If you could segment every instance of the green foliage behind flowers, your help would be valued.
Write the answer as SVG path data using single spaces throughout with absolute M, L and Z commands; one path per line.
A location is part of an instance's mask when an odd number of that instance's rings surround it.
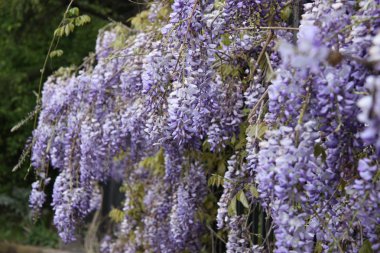
M 28 173 L 29 163 L 25 163 L 12 174 L 12 169 L 17 163 L 20 155 L 25 145 L 25 140 L 29 137 L 33 127 L 33 113 L 23 125 L 12 133 L 9 131 L 35 107 L 37 90 L 42 68 L 53 33 L 57 28 L 67 7 L 67 1 L 51 0 L 11 0 L 9 1 L 0 1 L 0 141 L 0 208 L 1 212 L 0 223 L 0 240 L 15 241 L 28 244 L 51 246 L 57 246 L 58 239 L 51 226 L 51 215 L 45 215 L 41 221 L 33 223 L 28 213 L 28 198 L 30 190 L 30 182 L 34 180 L 34 173 Z M 50 53 L 50 59 L 46 67 L 46 75 L 49 75 L 59 67 L 75 64 L 79 65 L 84 57 L 93 50 L 98 30 L 108 22 L 108 14 L 112 19 L 125 20 L 134 10 L 129 3 L 115 3 L 118 1 L 80 1 L 79 5 L 74 4 L 68 15 L 65 25 L 74 24 L 77 29 L 69 33 L 67 38 L 63 37 Z M 24 188 L 25 197 L 22 201 L 14 197 L 14 185 Z M 115 6 L 119 9 L 112 10 Z M 129 7 L 129 12 L 124 10 Z
M 59 240 L 52 226 L 50 219 L 51 219 L 51 215 L 48 210 L 44 210 L 45 218 L 36 222 L 33 221 L 28 210 L 28 199 L 30 191 L 28 188 L 21 188 L 13 187 L 11 193 L 0 193 L 0 210 L 1 214 L 0 219 L 1 226 L 0 227 L 0 240 L 11 241 L 24 244 L 45 246 L 50 247 L 56 247 Z

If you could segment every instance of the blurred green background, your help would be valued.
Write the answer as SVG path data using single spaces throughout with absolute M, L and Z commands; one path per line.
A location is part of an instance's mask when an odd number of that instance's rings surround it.
M 12 169 L 17 163 L 26 141 L 31 134 L 34 122 L 29 122 L 20 129 L 11 134 L 10 129 L 27 115 L 35 107 L 36 97 L 33 92 L 38 90 L 40 72 L 54 31 L 57 27 L 70 0 L 0 0 L 0 140 L 0 241 L 9 241 L 18 243 L 54 247 L 58 245 L 58 239 L 52 223 L 52 214 L 47 203 L 42 218 L 34 224 L 29 214 L 28 205 L 30 186 L 34 176 L 32 172 L 28 174 L 29 160 L 27 160 L 21 168 L 12 173 Z M 70 36 L 62 39 L 58 47 L 65 52 L 61 57 L 51 59 L 48 64 L 45 77 L 61 66 L 79 65 L 84 57 L 94 50 L 96 38 L 99 29 L 112 20 L 127 23 L 129 18 L 145 6 L 126 0 L 76 0 L 72 6 L 78 7 L 81 13 L 89 15 L 92 20 L 89 24 L 76 29 Z

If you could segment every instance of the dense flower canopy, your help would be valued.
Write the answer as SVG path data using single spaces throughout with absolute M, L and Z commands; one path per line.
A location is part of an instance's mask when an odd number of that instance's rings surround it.
M 94 58 L 87 58 L 80 68 L 63 68 L 48 78 L 43 88 L 38 126 L 33 132 L 32 163 L 38 179 L 33 185 L 29 203 L 36 215 L 45 201 L 44 186 L 50 182 L 49 166 L 60 172 L 54 182 L 52 204 L 55 213 L 54 222 L 62 239 L 67 242 L 75 239 L 77 227 L 87 215 L 101 207 L 101 184 L 110 178 L 122 182 L 125 199 L 121 210 L 122 218 L 113 231 L 102 240 L 101 249 L 104 253 L 119 252 L 211 252 L 211 240 L 220 240 L 228 252 L 356 252 L 367 244 L 375 251 L 380 250 L 380 75 L 380 0 L 342 1 L 315 0 L 304 4 L 300 21 L 293 21 L 298 14 L 291 1 L 249 0 L 175 0 L 171 1 L 155 1 L 133 20 L 133 29 L 120 24 L 111 24 L 99 32 Z

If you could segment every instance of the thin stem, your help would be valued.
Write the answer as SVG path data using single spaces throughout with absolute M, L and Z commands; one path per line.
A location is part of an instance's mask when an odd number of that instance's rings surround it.
M 269 30 L 267 39 L 262 49 L 254 66 L 253 69 L 250 74 L 253 77 L 259 66 L 259 64 L 266 52 L 266 50 L 269 44 L 273 38 L 273 31 L 270 31 Z
M 221 241 L 226 244 L 227 242 L 221 237 L 208 225 L 205 226 L 210 230 L 210 232 L 214 235 Z
M 236 30 L 290 30 L 297 31 L 300 29 L 297 27 L 288 27 L 272 26 L 274 27 L 271 26 L 267 27 L 246 27 L 236 28 Z
M 267 96 L 268 92 L 268 89 L 266 89 L 266 90 L 262 95 L 254 106 L 251 110 L 249 115 L 248 118 L 248 122 L 251 122 L 253 117 L 254 117 L 254 114 L 258 107 L 266 96 Z
M 184 45 L 187 41 L 188 35 L 190 31 L 191 24 L 191 20 L 195 13 L 197 5 L 198 5 L 199 1 L 200 0 L 196 1 L 194 5 L 191 13 L 189 17 L 188 16 L 189 22 L 187 28 L 186 34 L 185 36 L 184 43 L 181 44 L 180 49 L 180 50 L 176 64 L 173 71 L 174 73 L 176 70 L 178 65 L 183 51 L 183 47 Z
M 337 245 L 340 253 L 344 253 L 344 252 L 339 242 L 332 232 L 328 227 L 325 221 L 323 220 L 322 219 L 318 214 L 316 210 L 313 207 L 311 208 L 315 215 L 319 221 L 320 222 L 322 223 L 324 227 L 330 234 L 333 240 Z
M 37 105 L 41 103 L 41 93 L 44 76 L 46 69 L 46 68 L 50 54 L 54 46 L 54 43 L 57 37 L 55 33 L 54 32 L 53 36 L 52 40 L 51 40 L 47 54 L 46 54 L 43 66 L 41 70 L 41 74 L 40 77 L 38 90 Z M 58 27 L 62 27 L 61 26 L 66 18 L 66 16 L 71 7 L 72 3 L 73 5 L 74 0 L 71 0 L 67 7 L 63 17 Z M 38 114 L 36 114 L 34 122 L 34 128 L 36 128 Z

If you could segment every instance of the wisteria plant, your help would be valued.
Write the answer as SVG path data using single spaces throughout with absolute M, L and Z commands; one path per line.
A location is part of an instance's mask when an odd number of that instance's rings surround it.
M 75 240 L 77 228 L 90 213 L 101 208 L 101 186 L 110 178 L 122 182 L 125 198 L 120 208 L 112 210 L 113 229 L 101 239 L 100 249 L 102 253 L 141 252 L 301 252 L 380 252 L 380 0 L 317 0 L 313 1 L 231 0 L 171 0 L 146 3 L 147 9 L 131 20 L 132 28 L 119 23 L 111 23 L 99 32 L 95 52 L 78 67 L 62 68 L 46 80 L 37 105 L 40 112 L 30 145 L 32 165 L 36 175 L 30 198 L 30 206 L 36 216 L 46 200 L 45 185 L 53 184 L 52 207 L 54 211 L 54 222 L 61 238 L 66 242 Z M 71 29 L 67 23 L 59 29 L 61 37 Z M 59 172 L 58 177 L 52 180 L 50 168 Z

